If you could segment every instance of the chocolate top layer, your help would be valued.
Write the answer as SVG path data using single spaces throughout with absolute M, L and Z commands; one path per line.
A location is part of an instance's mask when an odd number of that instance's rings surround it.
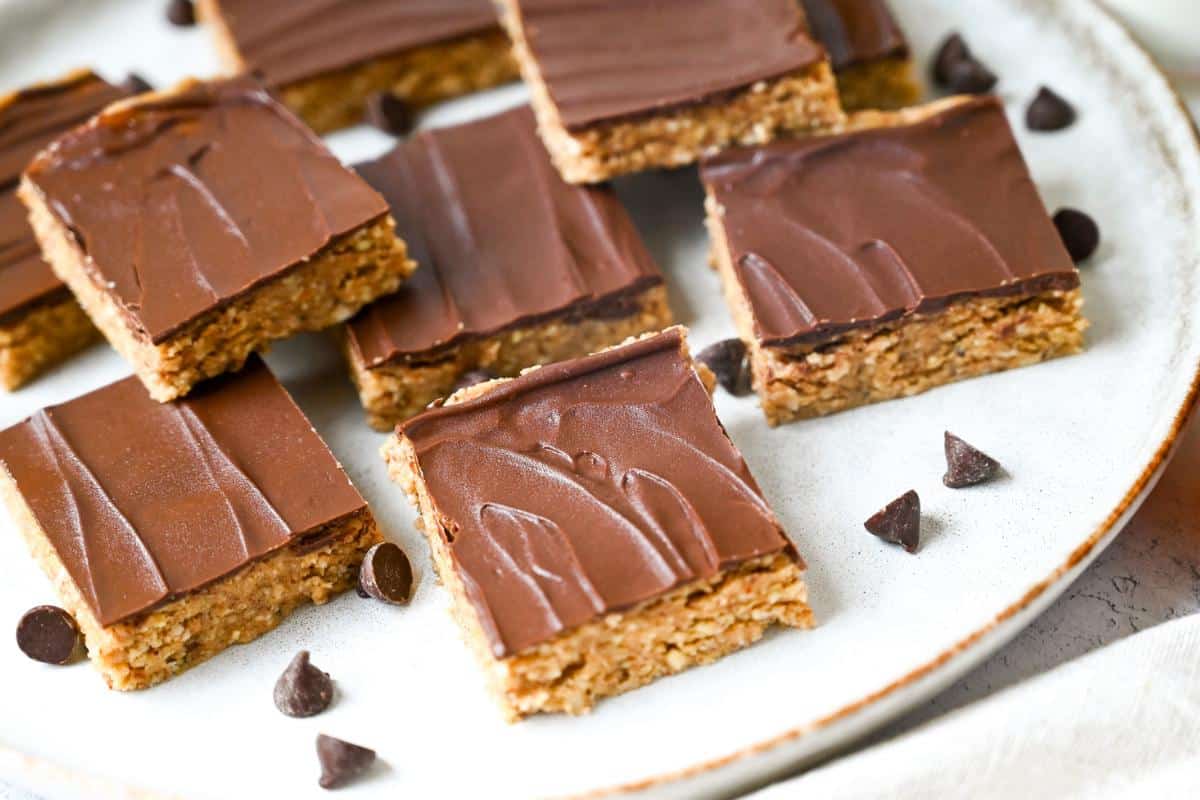
M 758 556 L 793 550 L 742 458 L 716 418 L 709 395 L 685 353 L 683 336 L 677 328 L 603 353 L 537 369 L 465 403 L 431 410 L 399 426 L 398 434 L 412 441 L 426 486 L 445 527 L 441 530 L 496 658 L 508 656 L 610 612 L 619 611 Z
M 219 7 L 247 70 L 258 73 L 269 86 L 284 86 L 342 68 L 423 46 L 498 28 L 497 13 L 489 0 L 218 0 Z
M 109 104 L 123 97 L 125 92 L 90 72 L 80 71 L 55 82 L 32 87 L 0 97 L 0 318 L 54 294 L 65 291 L 65 287 L 42 260 L 38 244 L 28 223 L 26 210 L 15 194 L 22 170 L 40 150 L 68 129 L 83 122 Z
M 365 504 L 319 436 L 264 364 L 255 357 L 243 372 L 206 383 L 182 401 L 162 405 L 151 399 L 137 378 L 128 378 L 59 406 L 53 406 L 0 433 L 0 461 L 101 625 L 110 625 L 213 582 L 335 520 L 365 508 Z
M 889 58 L 906 57 L 909 51 L 907 42 L 885 0 L 802 0 L 812 34 L 827 48 L 833 68 L 837 70 L 863 63 Z
M 189 322 L 297 266 L 339 236 L 387 214 L 386 200 L 339 162 L 312 132 L 251 80 L 189 83 L 169 94 L 153 95 L 117 106 L 63 137 L 34 161 L 25 174 L 62 222 L 73 232 L 88 261 L 93 280 L 113 295 L 133 326 L 158 344 Z
M 1078 287 L 1078 274 L 1042 204 L 999 101 L 992 97 L 964 101 L 915 124 L 781 143 L 757 150 L 727 151 L 702 165 L 702 178 L 723 212 L 723 224 L 733 267 L 752 308 L 757 336 L 766 345 L 825 342 L 847 331 L 913 314 L 933 312 L 968 297 L 1009 295 Z
M 538 137 L 532 112 L 526 107 L 460 126 L 423 132 L 380 159 L 357 167 L 359 173 L 388 199 L 400 233 L 420 267 L 399 292 L 369 307 L 349 325 L 350 340 L 369 367 L 397 358 L 431 355 L 431 351 L 556 314 L 582 312 L 663 280 L 611 187 L 580 188 L 561 181 Z
M 696 103 L 812 66 L 824 58 L 823 49 L 809 38 L 796 0 L 612 0 L 605 2 L 580 2 L 576 0 L 517 0 L 524 35 L 564 126 L 571 129 Z

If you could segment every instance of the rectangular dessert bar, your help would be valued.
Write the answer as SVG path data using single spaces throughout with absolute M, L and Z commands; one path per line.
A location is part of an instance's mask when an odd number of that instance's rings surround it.
M 483 369 L 495 376 L 514 376 L 526 367 L 588 354 L 645 332 L 660 330 L 672 323 L 662 278 L 611 187 L 577 187 L 562 182 L 537 138 L 532 111 L 525 107 L 463 125 L 420 133 L 380 159 L 357 167 L 359 173 L 388 199 L 399 231 L 420 269 L 400 291 L 366 308 L 347 325 L 346 349 L 353 377 L 372 426 L 385 431 L 450 392 L 465 373 Z
M 168 93 L 143 95 L 110 107 L 42 152 L 26 171 L 18 194 L 27 206 L 44 255 L 95 324 L 132 366 L 156 400 L 167 401 L 185 394 L 200 381 L 240 367 L 249 355 L 292 333 L 329 327 L 345 320 L 374 299 L 395 291 L 414 267 L 396 236 L 385 199 L 342 164 L 305 126 L 249 78 L 209 83 L 186 82 Z
M 737 327 L 750 352 L 754 385 L 770 424 L 823 415 L 878 401 L 912 395 L 946 383 L 1080 352 L 1085 328 L 1078 274 L 1040 199 L 998 99 L 952 99 L 902 112 L 868 112 L 854 117 L 847 133 L 721 154 L 702 165 L 713 254 Z
M 0 494 L 32 553 L 83 632 L 91 660 L 112 689 L 131 690 L 155 685 L 209 658 L 232 644 L 248 642 L 273 628 L 304 602 L 322 603 L 355 584 L 363 553 L 380 538 L 368 507 L 306 418 L 263 364 L 255 357 L 243 372 L 213 381 L 185 400 L 167 404 L 154 402 L 135 378 L 129 378 L 40 413 L 0 433 Z
M 491 689 L 511 722 L 538 712 L 586 713 L 599 698 L 628 691 L 692 666 L 709 663 L 756 641 L 773 624 L 804 628 L 812 626 L 802 562 L 716 416 L 708 388 L 691 359 L 681 328 L 673 328 L 594 355 L 533 369 L 516 378 L 464 388 L 443 405 L 401 424 L 383 449 L 390 473 L 418 508 L 440 578 L 453 596 L 454 615 L 486 672 Z
M 9 390 L 16 389 L 101 338 L 65 285 L 54 274 L 42 257 L 25 209 L 16 195 L 21 173 L 36 154 L 65 131 L 87 120 L 106 106 L 124 97 L 127 93 L 87 70 L 78 70 L 52 81 L 0 96 L 0 385 Z
M 784 134 L 827 128 L 842 120 L 835 80 L 822 48 L 809 37 L 797 0 L 615 0 L 603 3 L 579 3 L 574 0 L 498 0 L 523 74 L 530 87 L 542 137 L 564 179 L 573 183 L 597 182 L 625 173 L 691 164 L 707 153 L 734 144 L 762 144 Z
M 386 91 L 417 107 L 494 86 L 519 77 L 509 41 L 499 26 L 496 10 L 488 0 L 213 0 L 199 0 L 200 17 L 212 26 L 224 65 L 232 74 L 255 73 L 282 98 L 283 102 L 320 134 L 355 124 L 362 120 L 369 95 Z
M 836 78 L 843 108 L 848 112 L 869 109 L 895 110 L 909 106 L 919 101 L 921 89 L 916 77 L 907 40 L 890 9 L 887 0 L 802 0 L 811 33 L 827 50 Z

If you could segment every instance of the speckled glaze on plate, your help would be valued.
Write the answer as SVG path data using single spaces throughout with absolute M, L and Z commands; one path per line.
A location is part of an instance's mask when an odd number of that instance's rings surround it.
M 48 797 L 103 796 L 131 784 L 157 795 L 208 798 L 243 796 L 320 797 L 313 740 L 319 731 L 374 747 L 385 764 L 340 796 L 557 797 L 614 794 L 691 798 L 727 795 L 819 758 L 947 686 L 1029 623 L 1120 529 L 1157 478 L 1195 393 L 1200 356 L 1198 262 L 1200 255 L 1200 154 L 1190 122 L 1162 74 L 1119 26 L 1091 0 L 893 0 L 923 60 L 948 30 L 962 30 L 979 56 L 993 66 L 1047 206 L 1080 206 L 1098 218 L 1106 240 L 1082 278 L 1093 326 L 1084 356 L 944 388 L 921 397 L 770 431 L 752 401 L 718 394 L 718 411 L 806 558 L 818 630 L 778 633 L 742 654 L 607 702 L 585 719 L 547 718 L 506 726 L 485 695 L 481 676 L 449 618 L 407 505 L 388 482 L 376 453 L 381 437 L 367 429 L 332 343 L 312 335 L 281 344 L 268 358 L 375 508 L 385 532 L 413 553 L 419 584 L 410 608 L 387 607 L 350 596 L 298 614 L 265 639 L 233 650 L 158 689 L 131 695 L 110 694 L 87 666 L 56 670 L 27 661 L 9 644 L 0 644 L 0 676 L 7 687 L 0 722 L 0 778 L 32 784 Z M 114 79 L 135 68 L 160 84 L 217 67 L 205 32 L 169 29 L 156 2 L 0 2 L 0 89 L 89 62 Z M 733 332 L 713 274 L 707 267 L 699 188 L 693 171 L 625 179 L 617 186 L 669 277 L 675 311 L 701 346 Z M 19 394 L 0 397 L 0 425 L 128 373 L 118 357 L 100 346 Z M 271 705 L 271 685 L 296 650 L 303 648 L 337 681 L 339 694 L 330 711 L 306 721 L 283 718 Z M 0 523 L 0 623 L 54 597 L 6 521 Z M 867 515 L 910 487 L 919 490 L 927 516 L 927 543 L 918 557 L 882 545 L 860 527 Z M 943 429 L 952 430 L 1002 461 L 1009 475 L 993 485 L 955 492 L 941 486 Z M 1073 101 L 1082 113 L 1076 127 L 1059 134 L 1030 134 L 1020 124 L 1025 104 L 1043 82 Z M 435 126 L 472 118 L 522 100 L 515 87 L 440 107 L 424 121 Z M 355 130 L 330 140 L 348 162 L 375 157 L 389 141 L 373 131 Z

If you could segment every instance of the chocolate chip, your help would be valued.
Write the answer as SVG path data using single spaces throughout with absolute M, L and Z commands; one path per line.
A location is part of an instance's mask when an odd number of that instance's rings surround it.
M 1099 227 L 1091 217 L 1082 211 L 1070 208 L 1062 208 L 1054 215 L 1053 221 L 1068 252 L 1075 263 L 1079 264 L 1092 256 L 1099 246 L 1101 238 Z
M 47 664 L 64 665 L 83 657 L 83 641 L 78 625 L 68 612 L 56 606 L 44 605 L 30 609 L 21 617 L 16 630 L 17 647 L 29 658 Z
M 373 598 L 392 604 L 403 604 L 408 602 L 413 584 L 413 572 L 409 559 L 400 547 L 390 542 L 384 542 L 375 545 L 369 549 L 360 568 L 358 589 L 360 596 Z
M 975 448 L 963 440 L 947 431 L 944 435 L 944 446 L 947 468 L 943 481 L 948 488 L 963 488 L 984 483 L 994 478 L 999 472 L 1000 464 L 994 459 Z
M 1031 130 L 1044 132 L 1057 131 L 1067 128 L 1074 123 L 1077 117 L 1074 107 L 1062 97 L 1048 88 L 1043 86 L 1027 108 L 1026 113 L 1026 124 Z
M 320 733 L 317 738 L 317 752 L 322 771 L 318 784 L 325 789 L 333 789 L 343 786 L 368 769 L 376 759 L 376 754 L 373 750 L 346 742 Z
M 752 390 L 751 373 L 745 344 L 739 339 L 735 338 L 717 342 L 700 351 L 695 359 L 712 371 L 720 384 L 731 396 L 747 396 Z
M 939 85 L 945 86 L 950 80 L 950 71 L 951 67 L 961 61 L 970 59 L 970 53 L 962 36 L 957 33 L 952 33 L 946 38 L 935 56 L 932 73 L 935 82 Z
M 135 95 L 153 91 L 153 86 L 141 76 L 139 74 L 131 72 L 121 84 L 121 88 L 131 95 Z
M 498 378 L 499 376 L 490 370 L 481 368 L 473 370 L 463 374 L 454 385 L 451 394 L 463 389 Z
M 299 651 L 276 682 L 273 695 L 275 704 L 280 712 L 291 717 L 309 717 L 320 713 L 330 706 L 333 695 L 333 683 L 329 675 L 311 664 L 309 651 Z
M 372 125 L 382 131 L 397 136 L 401 136 L 410 132 L 415 125 L 415 117 L 412 107 L 402 99 L 390 93 L 384 92 L 378 92 L 370 96 L 367 101 L 367 121 Z
M 933 76 L 937 84 L 957 92 L 979 94 L 991 91 L 997 83 L 998 77 L 973 55 L 960 34 L 954 33 L 947 38 L 939 49 L 934 61 Z
M 869 532 L 887 542 L 901 545 L 910 553 L 915 553 L 920 545 L 920 502 L 918 494 L 914 491 L 909 491 L 889 504 L 866 521 L 865 526 Z
M 188 27 L 194 25 L 196 21 L 195 9 L 192 0 L 170 0 L 167 5 L 166 14 L 168 21 L 175 26 L 184 27 Z

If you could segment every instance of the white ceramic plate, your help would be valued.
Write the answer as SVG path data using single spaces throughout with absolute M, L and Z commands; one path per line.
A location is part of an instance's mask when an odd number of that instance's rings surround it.
M 661 796 L 696 797 L 726 793 L 813 759 L 939 690 L 1002 644 L 1044 607 L 1114 534 L 1155 480 L 1194 392 L 1200 355 L 1196 275 L 1200 164 L 1192 128 L 1165 79 L 1119 27 L 1088 0 L 894 0 L 923 60 L 947 30 L 962 29 L 982 58 L 995 67 L 1047 206 L 1074 205 L 1091 211 L 1103 227 L 1106 244 L 1083 276 L 1092 330 L 1086 355 L 775 431 L 765 427 L 753 401 L 718 395 L 719 412 L 808 561 L 812 600 L 822 625 L 812 633 L 781 632 L 744 653 L 602 704 L 592 716 L 502 723 L 446 610 L 447 596 L 434 582 L 410 512 L 375 455 L 381 438 L 367 430 L 333 347 L 321 336 L 302 337 L 277 348 L 269 359 L 372 503 L 386 532 L 414 554 L 421 581 L 411 608 L 395 609 L 349 597 L 300 613 L 261 641 L 235 649 L 162 687 L 136 694 L 109 693 L 90 668 L 50 669 L 24 659 L 8 640 L 0 647 L 0 742 L 10 749 L 0 768 L 48 793 L 70 795 L 63 774 L 103 779 L 75 792 L 92 796 L 108 785 L 132 785 L 187 797 L 318 797 L 313 739 L 319 730 L 377 748 L 385 765 L 345 797 L 531 797 L 643 790 Z M 216 68 L 206 32 L 168 29 L 158 2 L 0 2 L 0 88 L 90 63 L 116 79 L 133 67 L 160 84 Z M 701 345 L 733 332 L 713 274 L 706 266 L 700 192 L 693 172 L 624 180 L 619 186 L 670 278 L 676 312 Z M 125 375 L 124 363 L 102 346 L 25 391 L 0 398 L 0 425 Z M 337 679 L 340 695 L 332 709 L 313 720 L 284 719 L 271 705 L 271 686 L 290 656 L 302 646 Z M 879 543 L 862 531 L 863 518 L 909 487 L 918 489 L 928 513 L 928 542 L 917 558 Z M 54 598 L 6 522 L 0 530 L 0 621 L 9 626 L 29 606 Z M 942 488 L 941 435 L 948 427 L 1002 460 L 1011 476 L 991 486 L 956 493 Z M 1081 121 L 1064 134 L 1031 135 L 1019 123 L 1022 105 L 1044 81 L 1078 103 Z M 443 125 L 521 101 L 516 87 L 443 107 L 427 119 Z M 389 144 L 383 136 L 360 129 L 331 140 L 348 162 L 374 156 Z

